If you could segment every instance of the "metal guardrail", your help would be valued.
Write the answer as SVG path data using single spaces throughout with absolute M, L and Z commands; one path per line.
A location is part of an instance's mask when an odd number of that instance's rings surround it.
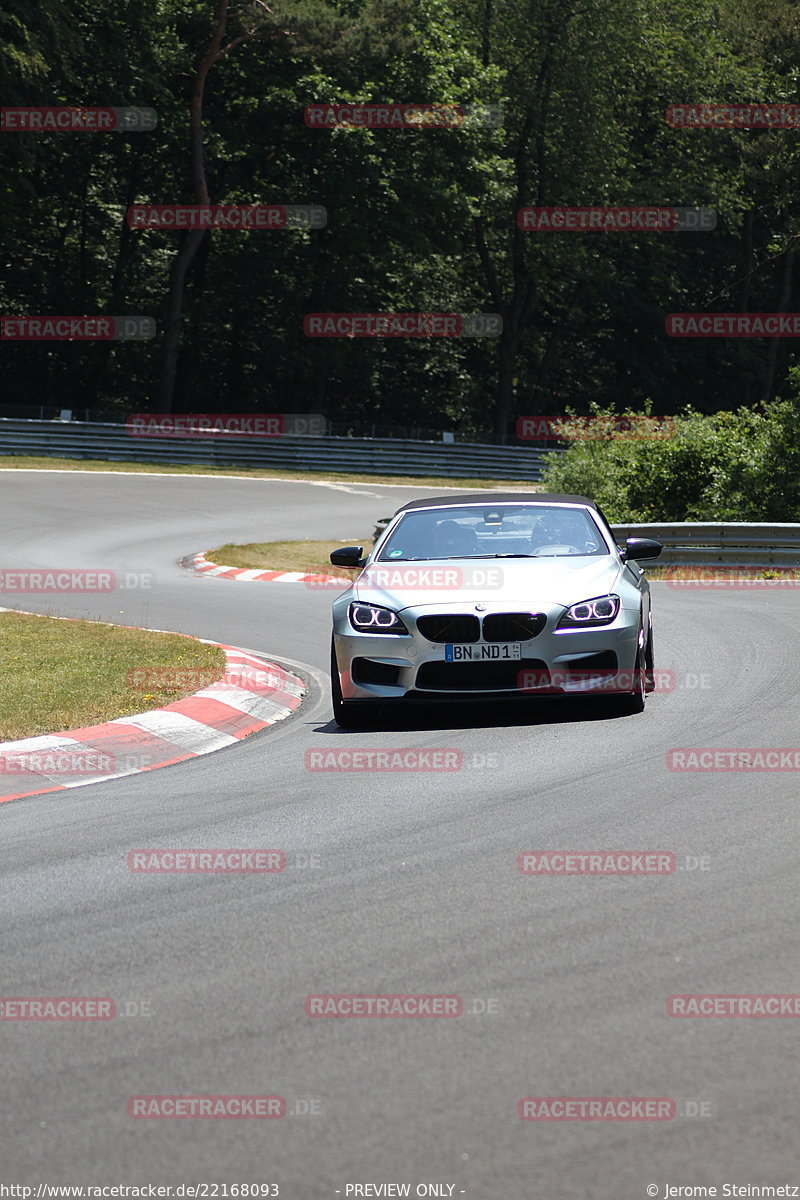
M 663 543 L 664 549 L 656 564 L 683 566 L 707 565 L 800 567 L 800 523 L 696 522 L 614 524 L 612 531 L 622 544 L 629 537 L 651 537 Z
M 453 478 L 491 478 L 533 482 L 540 479 L 547 455 L 563 451 L 478 444 L 319 436 L 282 436 L 274 438 L 237 437 L 218 433 L 196 438 L 132 437 L 123 425 L 96 423 L 0 419 L 0 455 L 29 455 L 170 464 L 197 464 L 226 466 L 277 467 L 289 470 L 346 472 L 389 475 L 428 475 Z
M 334 471 L 392 475 L 426 474 L 454 478 L 503 478 L 522 482 L 539 480 L 546 456 L 563 451 L 464 443 L 453 444 L 361 438 L 282 436 L 276 439 L 231 437 L 222 433 L 195 439 L 133 438 L 122 424 L 0 419 L 0 455 L 25 455 L 171 464 L 210 464 L 222 466 L 281 467 L 287 470 Z M 664 565 L 714 564 L 800 567 L 800 523 L 678 522 L 621 524 L 611 527 L 618 540 L 636 536 L 652 537 L 662 542 L 665 548 L 658 562 Z M 377 523 L 375 537 L 385 528 L 386 518 Z
M 663 544 L 664 549 L 653 565 L 675 566 L 712 565 L 800 568 L 800 523 L 693 522 L 612 524 L 612 532 L 621 546 L 627 538 L 644 537 L 655 539 Z M 373 537 L 374 542 L 381 535 L 391 519 L 387 517 L 377 520 Z

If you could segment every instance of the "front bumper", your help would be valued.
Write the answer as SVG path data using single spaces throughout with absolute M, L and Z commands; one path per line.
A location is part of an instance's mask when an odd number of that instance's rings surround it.
M 350 626 L 345 605 L 334 616 L 334 643 L 343 700 L 364 703 L 463 701 L 486 699 L 516 699 L 541 695 L 569 696 L 608 691 L 602 681 L 594 690 L 587 675 L 596 671 L 599 679 L 613 671 L 620 678 L 636 669 L 642 642 L 639 607 L 623 606 L 612 624 L 588 629 L 556 631 L 556 624 L 566 610 L 561 605 L 538 609 L 547 618 L 543 629 L 536 636 L 520 642 L 521 658 L 473 663 L 446 663 L 445 644 L 424 638 L 417 625 L 418 618 L 432 614 L 470 612 L 470 607 L 436 605 L 400 611 L 409 635 L 379 635 L 356 633 Z M 507 606 L 489 604 L 482 616 L 510 611 Z M 482 634 L 476 645 L 487 645 Z

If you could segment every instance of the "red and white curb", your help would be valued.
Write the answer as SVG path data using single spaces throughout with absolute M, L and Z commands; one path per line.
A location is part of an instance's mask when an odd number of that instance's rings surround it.
M 216 564 L 209 560 L 201 553 L 184 558 L 181 562 L 182 566 L 209 576 L 244 581 L 263 581 L 285 583 L 301 582 L 310 585 L 337 585 L 348 586 L 352 579 L 321 573 L 316 574 L 297 572 L 265 571 L 238 568 Z
M 0 743 L 0 802 L 76 787 L 156 769 L 219 750 L 287 717 L 298 708 L 307 689 L 301 680 L 279 666 L 225 644 L 226 668 L 221 680 L 165 707 L 75 730 Z

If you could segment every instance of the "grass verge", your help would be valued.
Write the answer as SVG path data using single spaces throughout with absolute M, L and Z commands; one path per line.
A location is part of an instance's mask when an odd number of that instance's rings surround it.
M 455 479 L 432 476 L 395 476 L 343 473 L 324 471 L 320 472 L 260 469 L 233 466 L 194 464 L 182 465 L 61 458 L 7 455 L 0 455 L 0 469 L 51 470 L 211 476 L 290 480 L 326 481 L 414 486 L 434 486 L 449 489 L 506 489 L 516 491 L 535 491 L 542 486 L 532 482 L 495 479 Z
M 160 634 L 110 625 L 0 611 L 0 741 L 70 730 L 159 707 L 192 693 L 222 677 L 225 669 L 224 651 L 175 634 Z
M 373 540 L 370 534 L 360 538 L 326 541 L 293 541 L 241 544 L 228 544 L 206 552 L 206 557 L 211 561 L 220 565 L 265 571 L 282 571 L 315 574 L 339 575 L 343 578 L 349 578 L 347 570 L 333 567 L 329 558 L 330 552 L 345 545 L 361 545 L 367 553 L 372 548 Z
M 372 536 L 368 536 L 330 541 L 295 541 L 240 544 L 229 544 L 207 551 L 206 558 L 219 565 L 265 571 L 280 571 L 338 575 L 345 579 L 356 575 L 342 568 L 335 568 L 330 564 L 329 557 L 331 551 L 344 545 L 362 545 L 367 553 L 372 547 Z M 800 570 L 751 567 L 728 567 L 721 565 L 697 565 L 693 567 L 655 565 L 646 565 L 646 576 L 652 581 L 677 580 L 723 580 L 738 581 L 754 579 L 775 580 L 800 579 Z

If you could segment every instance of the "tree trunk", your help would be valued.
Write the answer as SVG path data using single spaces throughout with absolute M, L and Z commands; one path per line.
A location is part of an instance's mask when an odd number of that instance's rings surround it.
M 549 28 L 547 45 L 530 94 L 513 150 L 515 185 L 514 202 L 509 215 L 512 230 L 510 252 L 511 287 L 508 294 L 504 294 L 497 267 L 489 249 L 482 217 L 475 218 L 474 229 L 479 259 L 494 308 L 503 317 L 503 328 L 498 349 L 498 368 L 493 419 L 493 437 L 498 444 L 506 444 L 510 419 L 514 409 L 516 360 L 536 305 L 538 293 L 534 269 L 527 261 L 526 236 L 516 225 L 517 211 L 529 202 L 530 170 L 529 157 L 533 140 L 537 165 L 537 204 L 543 204 L 547 189 L 546 159 L 544 134 L 550 93 L 550 71 L 557 30 L 556 22 Z M 493 13 L 488 5 L 485 11 L 487 22 Z M 484 44 L 487 48 L 489 34 L 487 25 Z
M 493 21 L 493 0 L 484 0 L 484 6 L 482 36 L 482 61 L 484 66 L 489 66 L 491 59 L 491 33 Z
M 744 271 L 740 295 L 739 311 L 743 313 L 749 312 L 749 299 L 752 275 L 756 265 L 753 242 L 753 230 L 755 211 L 751 209 L 746 212 L 742 234 L 743 242 L 743 259 Z
M 764 400 L 768 401 L 774 398 L 777 362 L 782 340 L 778 337 L 770 338 L 767 375 L 764 386 L 763 393 Z M 781 294 L 778 309 L 778 313 L 785 313 L 790 302 L 792 293 L 792 280 L 795 250 L 790 248 L 785 255 Z
M 182 321 L 184 289 L 187 271 L 205 235 L 205 231 L 191 231 L 187 236 L 170 271 L 170 282 L 164 324 L 161 365 L 155 411 L 161 413 L 172 413 Z
M 508 425 L 514 402 L 514 388 L 515 366 L 519 343 L 519 335 L 504 323 L 504 327 L 498 347 L 498 366 L 495 399 L 495 406 L 493 436 L 497 444 L 505 444 L 507 439 Z
M 159 380 L 156 398 L 156 411 L 162 413 L 172 412 L 181 329 L 185 283 L 188 270 L 207 232 L 193 229 L 187 236 L 179 251 L 170 273 L 170 285 L 166 304 L 165 327 Z M 199 67 L 193 82 L 190 109 L 191 172 L 195 204 L 206 205 L 210 203 L 205 171 L 202 118 L 204 88 L 209 71 L 219 58 L 241 43 L 263 36 L 257 31 L 237 36 L 226 47 L 222 45 L 226 30 L 229 0 L 218 0 L 215 31 L 208 50 Z
M 562 312 L 557 325 L 551 336 L 539 365 L 538 376 L 532 390 L 540 396 L 545 392 L 550 376 L 555 365 L 568 328 L 569 319 L 585 293 L 587 283 L 587 279 L 580 279 L 576 285 L 565 308 Z
M 122 216 L 112 277 L 104 310 L 109 315 L 121 315 L 124 296 L 124 281 L 126 268 L 133 252 L 133 232 L 127 223 L 126 216 Z M 113 391 L 111 367 L 117 353 L 118 342 L 110 341 L 99 343 L 96 356 L 96 385 L 89 390 L 95 400 Z M 140 138 L 135 144 L 128 174 L 128 179 L 123 206 L 123 214 L 127 214 L 128 209 L 135 202 L 144 144 Z M 142 138 L 149 136 L 142 133 Z

